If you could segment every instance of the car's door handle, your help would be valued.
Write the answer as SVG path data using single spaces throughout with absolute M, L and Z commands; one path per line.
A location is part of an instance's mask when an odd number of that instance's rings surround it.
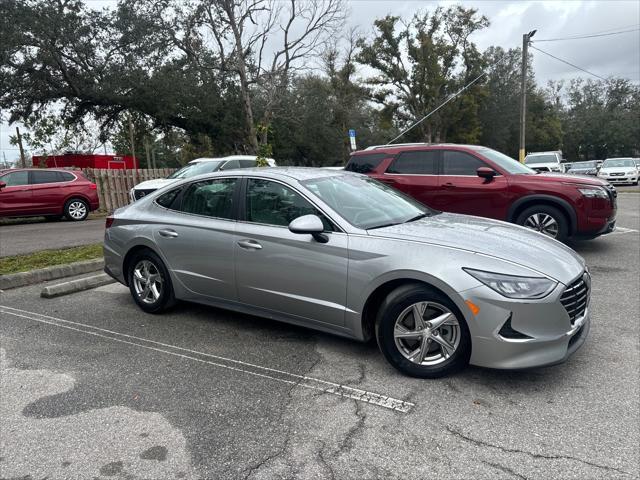
M 447 188 L 455 188 L 455 185 L 453 183 L 449 182 L 446 183 L 442 185 L 444 186 L 442 187 Z
M 158 231 L 159 235 L 160 235 L 167 238 L 174 238 L 179 236 L 179 234 L 175 231 L 171 229 L 163 229 Z
M 254 240 L 241 240 L 236 243 L 241 247 L 241 248 L 249 250 L 258 250 L 262 249 L 262 245 L 256 241 Z

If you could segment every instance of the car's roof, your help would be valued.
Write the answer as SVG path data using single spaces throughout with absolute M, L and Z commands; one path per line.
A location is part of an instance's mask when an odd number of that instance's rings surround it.
M 0 169 L 0 173 L 5 173 L 23 171 L 50 171 L 71 172 L 77 172 L 80 170 L 76 168 L 50 168 L 28 167 L 21 167 L 19 168 Z
M 404 144 L 377 145 L 368 147 L 365 149 L 357 151 L 353 153 L 354 156 L 366 154 L 370 154 L 378 152 L 381 153 L 401 151 L 406 151 L 430 149 L 438 149 L 444 147 L 477 150 L 490 148 L 480 145 L 461 144 L 451 143 L 408 143 Z
M 217 157 L 205 157 L 194 159 L 188 163 L 197 163 L 217 161 L 243 160 L 256 160 L 257 157 L 254 155 L 229 155 L 231 156 Z M 275 162 L 274 160 L 268 157 L 267 161 Z
M 252 168 L 248 168 L 209 173 L 191 177 L 184 180 L 193 181 L 193 179 L 209 178 L 221 176 L 255 176 L 276 179 L 293 179 L 299 181 L 304 181 L 313 179 L 351 175 L 359 176 L 360 174 L 343 170 L 329 170 L 324 168 L 306 167 L 256 167 Z

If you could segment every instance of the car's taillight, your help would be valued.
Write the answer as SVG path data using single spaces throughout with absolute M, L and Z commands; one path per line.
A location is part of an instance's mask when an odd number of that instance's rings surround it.
M 112 216 L 108 216 L 106 219 L 105 224 L 105 229 L 109 229 L 112 225 L 114 221 L 114 219 Z
M 90 185 L 90 189 L 93 190 L 97 190 L 97 185 L 95 183 L 91 183 Z

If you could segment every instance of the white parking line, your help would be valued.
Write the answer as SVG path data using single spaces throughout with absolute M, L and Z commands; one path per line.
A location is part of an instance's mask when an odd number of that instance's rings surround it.
M 609 233 L 612 234 L 622 234 L 636 232 L 640 232 L 638 231 L 640 230 L 623 227 L 616 226 L 613 232 Z
M 275 369 L 202 352 L 101 328 L 90 325 L 6 306 L 0 304 L 0 312 L 5 314 L 75 331 L 142 348 L 163 353 L 233 371 L 240 372 L 301 387 L 356 400 L 379 406 L 404 413 L 408 413 L 415 405 L 414 403 L 328 381 Z M 193 355 L 215 359 L 216 361 L 206 360 Z M 156 346 L 145 345 L 144 343 L 151 344 Z

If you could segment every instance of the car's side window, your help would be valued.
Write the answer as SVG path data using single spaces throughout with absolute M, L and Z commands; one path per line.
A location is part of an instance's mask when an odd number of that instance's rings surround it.
M 225 163 L 219 170 L 223 171 L 240 168 L 240 165 L 238 160 L 230 160 Z
M 161 206 L 168 209 L 176 209 L 176 205 L 174 204 L 178 196 L 182 189 L 181 187 L 169 191 L 163 194 L 156 199 L 156 203 Z
M 75 177 L 73 174 L 66 172 L 57 172 L 61 182 L 66 182 L 71 181 L 75 179 Z
M 233 202 L 234 192 L 237 181 L 235 178 L 225 178 L 221 179 L 214 179 L 195 182 L 189 185 L 184 192 L 180 208 L 182 212 L 217 218 L 228 219 L 233 219 Z
M 397 174 L 414 174 L 433 175 L 437 174 L 437 165 L 439 153 L 436 149 L 429 151 L 414 151 L 401 153 L 392 163 L 388 168 L 386 173 Z
M 42 171 L 32 171 L 31 176 L 31 184 L 36 184 L 57 183 L 63 181 L 59 175 L 59 172 L 55 171 L 48 171 L 44 170 Z
M 487 165 L 476 157 L 464 152 L 451 150 L 443 151 L 443 168 L 442 175 L 467 176 L 477 176 L 477 169 L 481 167 L 487 167 Z
M 20 172 L 15 172 L 7 174 L 1 177 L 0 176 L 0 181 L 4 182 L 8 186 L 19 186 L 28 184 L 28 171 L 18 171 Z
M 375 153 L 369 154 L 352 155 L 345 168 L 345 170 L 364 174 L 369 173 L 376 169 L 384 159 L 390 156 L 389 154 L 381 153 Z
M 241 160 L 239 161 L 241 169 L 242 168 L 249 168 L 256 167 L 257 165 L 257 161 L 255 160 Z
M 333 231 L 331 223 L 310 203 L 300 195 L 291 189 L 277 182 L 260 179 L 248 179 L 246 198 L 246 209 L 245 216 L 247 221 L 252 222 L 286 227 L 293 219 L 310 214 L 316 215 L 321 218 L 327 231 Z

